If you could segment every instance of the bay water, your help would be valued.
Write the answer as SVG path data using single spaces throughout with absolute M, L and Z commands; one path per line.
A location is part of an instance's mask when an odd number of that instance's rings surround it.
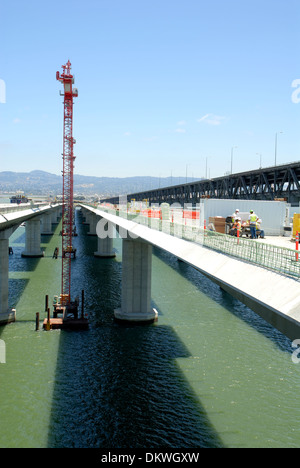
M 85 291 L 85 310 L 89 317 L 90 326 L 88 331 L 35 330 L 35 312 L 40 312 L 41 322 L 45 316 L 45 295 L 60 295 L 61 260 L 52 258 L 55 247 L 61 248 L 60 225 L 55 226 L 54 235 L 41 237 L 45 257 L 40 259 L 28 259 L 20 257 L 25 245 L 25 227 L 18 228 L 9 241 L 14 253 L 9 258 L 9 305 L 17 309 L 17 322 L 0 328 L 0 338 L 5 343 L 6 362 L 0 365 L 0 447 L 77 447 L 124 448 L 298 447 L 300 443 L 300 367 L 291 360 L 293 350 L 291 341 L 270 326 L 249 309 L 226 293 L 200 273 L 165 252 L 153 249 L 152 301 L 159 314 L 158 322 L 150 326 L 120 326 L 114 322 L 113 313 L 121 305 L 122 241 L 116 238 L 114 245 L 117 254 L 115 259 L 98 259 L 93 254 L 97 249 L 97 238 L 87 235 L 88 227 L 82 224 L 81 217 L 76 213 L 78 237 L 73 238 L 78 257 L 72 261 L 72 293 L 74 297 Z

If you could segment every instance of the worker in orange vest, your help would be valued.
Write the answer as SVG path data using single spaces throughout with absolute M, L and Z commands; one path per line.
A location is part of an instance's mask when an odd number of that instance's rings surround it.
M 239 217 L 237 217 L 230 231 L 230 235 L 235 236 L 237 236 L 237 233 L 238 231 L 240 236 L 241 234 L 241 227 L 242 229 L 241 218 Z

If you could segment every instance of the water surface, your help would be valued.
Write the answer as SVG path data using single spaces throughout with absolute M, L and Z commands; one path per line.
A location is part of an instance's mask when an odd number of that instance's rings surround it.
M 35 314 L 39 311 L 44 318 L 44 300 L 46 293 L 51 297 L 60 293 L 61 261 L 52 259 L 53 249 L 61 243 L 58 226 L 53 236 L 43 236 L 44 259 L 22 259 L 25 240 L 24 228 L 19 228 L 10 239 L 15 254 L 10 257 L 10 305 L 17 308 L 17 322 L 0 328 L 0 337 L 6 343 L 7 363 L 0 366 L 0 447 L 192 448 L 209 447 L 298 447 L 300 439 L 300 367 L 291 362 L 291 342 L 201 274 L 172 256 L 155 249 L 153 254 L 152 303 L 159 313 L 159 321 L 152 326 L 128 327 L 114 324 L 113 311 L 120 306 L 122 256 L 120 239 L 115 240 L 117 259 L 100 259 L 93 256 L 97 239 L 86 235 L 88 229 L 77 216 L 78 237 L 73 240 L 77 249 L 77 259 L 73 261 L 72 289 L 74 295 L 79 295 L 84 288 L 86 309 L 91 324 L 88 331 L 35 331 Z

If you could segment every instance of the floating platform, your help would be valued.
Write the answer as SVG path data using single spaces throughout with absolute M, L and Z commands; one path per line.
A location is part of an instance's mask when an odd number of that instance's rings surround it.
M 84 330 L 88 329 L 89 324 L 88 319 L 81 318 L 75 319 L 63 320 L 63 318 L 50 318 L 49 323 L 47 318 L 45 318 L 43 323 L 43 327 L 45 330 L 54 329 L 63 329 L 80 330 Z

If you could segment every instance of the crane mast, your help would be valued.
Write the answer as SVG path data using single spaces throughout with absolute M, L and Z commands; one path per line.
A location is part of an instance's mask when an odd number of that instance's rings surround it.
M 73 98 L 78 96 L 78 89 L 73 87 L 74 81 L 74 77 L 71 73 L 71 64 L 69 60 L 62 68 L 62 73 L 56 71 L 56 79 L 62 83 L 64 88 L 64 93 L 59 92 L 64 98 L 64 120 L 63 143 L 63 189 L 62 212 L 62 263 L 61 292 L 60 297 L 54 295 L 53 304 L 54 309 L 52 319 L 50 316 L 50 309 L 48 306 L 48 296 L 46 296 L 45 309 L 47 313 L 47 317 L 44 321 L 43 326 L 45 330 L 70 328 L 73 329 L 88 329 L 88 319 L 84 312 L 84 292 L 82 289 L 81 306 L 81 317 L 79 317 L 78 309 L 79 303 L 79 297 L 76 297 L 74 301 L 71 301 L 71 259 L 76 256 L 76 251 L 73 247 L 74 224 L 73 189 L 74 163 L 75 158 L 73 150 L 73 147 L 76 142 L 73 136 Z M 62 318 L 58 317 L 62 313 Z
M 61 302 L 66 305 L 70 304 L 71 298 L 71 261 L 74 251 L 72 244 L 73 228 L 73 185 L 74 163 L 75 158 L 73 150 L 73 147 L 76 142 L 73 136 L 73 98 L 78 96 L 78 92 L 77 88 L 73 88 L 74 81 L 74 77 L 71 73 L 71 64 L 69 60 L 67 64 L 62 66 L 62 73 L 56 72 L 56 79 L 62 83 L 64 88 L 64 102 L 64 120 L 63 143 L 63 196 L 62 219 L 62 268 L 61 291 Z

